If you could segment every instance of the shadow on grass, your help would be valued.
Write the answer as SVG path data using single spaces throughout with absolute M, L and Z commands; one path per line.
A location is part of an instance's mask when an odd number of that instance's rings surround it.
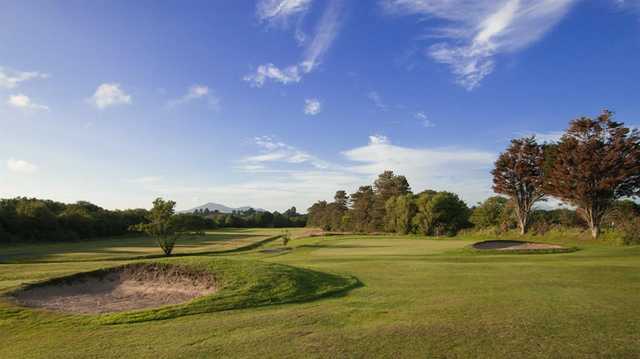
M 298 247 L 300 248 L 323 249 L 354 249 L 375 248 L 388 248 L 393 246 L 385 245 L 338 245 L 316 244 L 309 244 L 307 245 L 302 245 Z
M 137 247 L 142 249 L 147 248 L 157 248 L 157 244 L 153 239 L 145 237 L 119 241 L 117 239 L 81 242 L 34 245 L 24 246 L 24 251 L 18 251 L 0 256 L 0 264 L 27 264 L 50 263 L 81 262 L 101 262 L 166 258 L 161 254 L 141 254 L 137 251 L 116 249 L 118 248 Z M 193 248 L 217 242 L 229 242 L 257 237 L 264 237 L 264 235 L 252 235 L 209 234 L 200 237 L 200 242 L 196 239 L 187 239 L 177 245 L 175 249 L 186 248 Z M 241 246 L 233 248 L 210 251 L 203 251 L 188 253 L 175 253 L 171 257 L 183 257 L 232 253 L 252 250 L 281 237 L 281 235 L 276 235 Z M 116 255 L 112 258 L 97 258 L 45 259 L 53 255 L 75 254 L 73 253 L 83 253 L 111 255 Z M 208 238 L 222 235 L 223 238 Z

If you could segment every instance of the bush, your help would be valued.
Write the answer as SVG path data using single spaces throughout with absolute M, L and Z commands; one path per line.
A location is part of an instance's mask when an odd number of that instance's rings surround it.
M 625 245 L 640 245 L 640 217 L 633 217 L 626 220 L 620 223 L 618 227 L 622 233 L 622 243 Z

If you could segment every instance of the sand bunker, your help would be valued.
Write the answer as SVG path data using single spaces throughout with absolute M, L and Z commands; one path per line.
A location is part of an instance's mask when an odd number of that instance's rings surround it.
M 93 272 L 79 274 L 69 277 L 55 279 L 47 282 L 29 286 L 14 293 L 13 296 L 19 304 L 30 307 L 37 307 L 72 313 L 108 313 L 151 308 L 187 302 L 198 297 L 214 293 L 216 290 L 215 281 L 211 274 L 203 271 L 196 271 L 183 266 L 152 264 L 136 264 Z
M 491 240 L 487 241 L 479 242 L 473 245 L 473 248 L 483 250 L 495 250 L 508 251 L 512 250 L 516 251 L 520 250 L 527 251 L 543 250 L 554 249 L 565 249 L 565 247 L 559 245 L 543 243 L 527 242 L 523 241 L 507 240 Z

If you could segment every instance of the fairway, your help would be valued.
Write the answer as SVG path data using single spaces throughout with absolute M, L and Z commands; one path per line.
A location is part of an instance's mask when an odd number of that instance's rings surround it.
M 333 292 L 309 287 L 278 300 L 244 301 L 244 308 L 232 309 L 221 304 L 210 312 L 184 310 L 163 316 L 139 315 L 134 322 L 117 324 L 126 314 L 113 322 L 95 320 L 95 316 L 69 315 L 17 307 L 4 299 L 0 307 L 0 358 L 66 358 L 103 356 L 129 358 L 288 357 L 491 357 L 495 358 L 602 357 L 639 357 L 640 348 L 640 247 L 620 247 L 590 243 L 574 253 L 525 255 L 521 254 L 480 254 L 468 249 L 472 241 L 461 239 L 431 239 L 408 236 L 334 236 L 295 239 L 290 242 L 291 251 L 264 253 L 264 248 L 280 248 L 281 241 L 270 242 L 259 248 L 229 253 L 210 253 L 208 242 L 175 248 L 177 257 L 161 261 L 198 263 L 220 269 L 234 267 L 239 268 L 226 274 L 266 273 L 271 268 L 282 268 L 278 275 L 260 277 L 267 282 L 276 281 L 282 275 L 299 269 L 316 273 L 311 277 L 296 274 L 301 287 L 311 278 L 321 284 L 325 275 L 358 279 L 357 285 Z M 112 240 L 113 249 L 103 244 L 97 257 L 77 253 L 79 244 L 56 245 L 50 255 L 41 250 L 37 259 L 23 257 L 19 247 L 2 247 L 3 255 L 9 263 L 0 264 L 0 290 L 5 292 L 24 283 L 133 262 L 123 259 L 118 240 Z M 228 242 L 244 243 L 246 236 L 264 237 L 274 233 L 259 231 L 226 232 Z M 131 242 L 131 252 L 158 252 L 152 246 L 140 248 Z M 183 253 L 194 254 L 199 249 L 209 254 L 180 257 Z M 316 297 L 306 295 L 317 290 L 326 292 Z

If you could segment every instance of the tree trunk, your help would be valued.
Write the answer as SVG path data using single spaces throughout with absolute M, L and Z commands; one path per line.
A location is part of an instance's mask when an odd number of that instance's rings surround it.
M 592 224 L 591 226 L 591 230 L 592 238 L 594 239 L 598 239 L 600 232 L 600 226 L 597 224 Z
M 520 235 L 523 235 L 527 233 L 528 229 L 528 212 L 527 212 L 523 210 L 519 210 L 517 213 L 518 217 L 518 223 L 520 231 Z
M 600 228 L 601 216 L 598 216 L 596 212 L 592 207 L 591 209 L 587 210 L 584 211 L 585 215 L 586 215 L 587 223 L 590 229 L 591 233 L 593 239 L 598 239 L 600 232 Z

